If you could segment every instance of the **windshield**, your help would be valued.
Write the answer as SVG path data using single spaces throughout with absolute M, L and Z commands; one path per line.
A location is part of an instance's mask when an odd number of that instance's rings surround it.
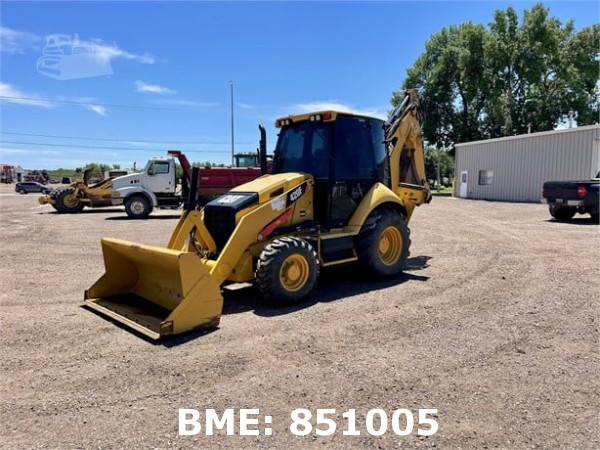
M 281 129 L 275 152 L 273 173 L 298 172 L 313 174 L 317 178 L 329 178 L 329 157 L 332 145 L 332 123 L 301 122 Z
M 256 159 L 256 155 L 252 154 L 245 155 L 240 154 L 236 155 L 235 154 L 236 167 L 255 167 L 257 166 Z

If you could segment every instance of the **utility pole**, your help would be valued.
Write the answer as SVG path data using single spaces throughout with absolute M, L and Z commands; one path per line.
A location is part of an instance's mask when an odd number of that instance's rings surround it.
M 235 163 L 234 158 L 234 110 L 233 89 L 233 82 L 234 81 L 230 80 L 230 89 L 231 111 L 231 164 L 233 167 Z
M 441 160 L 440 153 L 441 149 L 439 148 L 438 147 L 437 156 L 437 192 L 440 192 L 441 188 Z
M 572 128 L 573 126 L 573 119 L 577 119 L 578 117 L 578 112 L 573 110 L 570 110 L 568 113 L 568 128 Z

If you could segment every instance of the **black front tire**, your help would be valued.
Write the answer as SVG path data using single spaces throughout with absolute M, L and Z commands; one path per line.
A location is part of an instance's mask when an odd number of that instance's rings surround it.
M 152 211 L 152 207 L 148 199 L 143 196 L 137 195 L 127 199 L 125 203 L 125 209 L 127 214 L 130 218 L 137 219 L 142 219 L 147 217 Z
M 376 278 L 388 278 L 396 276 L 402 273 L 408 257 L 411 242 L 409 237 L 410 231 L 403 215 L 399 212 L 389 209 L 375 210 L 370 214 L 356 239 L 356 248 L 359 264 L 366 273 Z
M 27 191 L 23 189 L 21 189 L 17 192 L 22 195 L 28 194 L 27 193 Z
M 79 199 L 75 194 L 75 188 L 71 187 L 68 187 L 57 190 L 53 198 L 55 202 L 52 206 L 60 213 L 78 213 L 82 211 L 85 206 Z
M 550 215 L 559 221 L 567 221 L 573 218 L 576 212 L 576 208 L 572 207 L 553 204 L 550 204 L 549 209 Z
M 264 248 L 260 255 L 257 266 L 256 277 L 258 288 L 266 300 L 288 304 L 296 304 L 306 297 L 313 289 L 318 278 L 320 268 L 317 254 L 311 245 L 306 241 L 298 237 L 284 237 L 275 240 Z

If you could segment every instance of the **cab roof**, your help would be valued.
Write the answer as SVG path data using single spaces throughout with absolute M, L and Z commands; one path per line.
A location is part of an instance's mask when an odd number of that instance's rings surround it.
M 383 120 L 375 117 L 346 111 L 328 110 L 321 110 L 323 111 L 318 111 L 295 115 L 289 115 L 278 118 L 275 122 L 277 128 L 278 127 L 290 124 L 286 122 L 294 123 L 308 121 L 314 121 L 318 117 L 317 121 L 328 122 L 332 122 L 336 120 L 338 115 L 342 115 L 363 118 L 368 119 Z

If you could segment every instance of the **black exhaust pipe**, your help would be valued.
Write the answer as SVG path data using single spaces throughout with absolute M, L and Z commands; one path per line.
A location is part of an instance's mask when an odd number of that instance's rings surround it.
M 261 175 L 265 175 L 267 172 L 267 154 L 266 135 L 266 131 L 265 127 L 261 124 L 259 124 L 260 135 L 259 148 L 259 155 L 260 163 Z
M 191 176 L 190 185 L 187 202 L 184 206 L 185 211 L 189 212 L 196 209 L 197 205 L 198 191 L 198 186 L 200 169 L 197 167 L 193 167 Z

